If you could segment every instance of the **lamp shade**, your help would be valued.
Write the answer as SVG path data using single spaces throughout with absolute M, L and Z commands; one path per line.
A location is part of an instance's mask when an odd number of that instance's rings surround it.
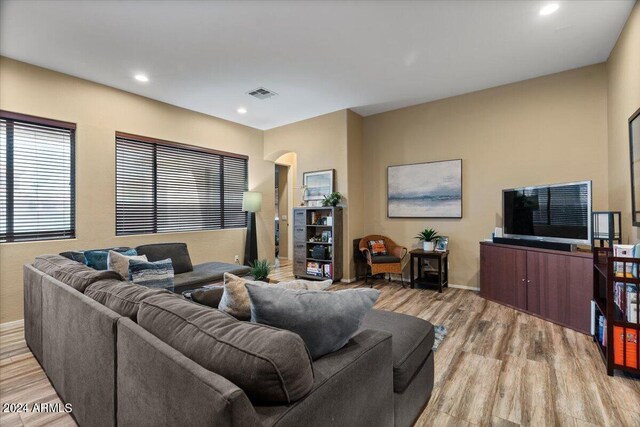
M 260 212 L 262 203 L 262 194 L 259 192 L 248 191 L 243 193 L 242 210 L 249 212 Z

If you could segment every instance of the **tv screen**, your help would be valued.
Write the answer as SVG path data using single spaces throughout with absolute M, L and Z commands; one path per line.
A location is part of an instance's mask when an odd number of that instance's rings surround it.
M 579 243 L 590 244 L 591 218 L 591 181 L 573 183 L 559 184 L 503 190 L 503 209 L 504 235 L 539 240 L 545 240 L 578 244 Z

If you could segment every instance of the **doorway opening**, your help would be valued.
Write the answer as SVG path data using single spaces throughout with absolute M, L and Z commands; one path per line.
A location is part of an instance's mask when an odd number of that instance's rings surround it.
M 275 161 L 275 180 L 274 184 L 275 198 L 275 216 L 274 220 L 275 238 L 275 264 L 280 267 L 282 261 L 286 264 L 288 260 L 292 259 L 293 251 L 292 234 L 290 230 L 289 220 L 291 216 L 294 204 L 294 191 L 296 168 L 296 153 L 290 152 L 279 156 Z

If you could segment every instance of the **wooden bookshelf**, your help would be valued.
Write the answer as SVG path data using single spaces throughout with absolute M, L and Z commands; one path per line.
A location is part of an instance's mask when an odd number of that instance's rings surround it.
M 343 209 L 339 207 L 300 207 L 293 210 L 294 219 L 293 224 L 293 243 L 294 247 L 293 256 L 294 260 L 293 273 L 298 278 L 321 280 L 331 279 L 336 281 L 342 278 L 343 270 L 342 258 L 343 254 L 342 247 L 343 233 Z M 320 247 L 319 252 L 326 251 L 326 258 L 314 257 L 313 250 L 315 246 Z M 313 270 L 316 266 L 321 269 L 320 274 L 314 274 Z M 331 236 L 330 242 L 327 236 Z
M 640 258 L 614 257 L 612 248 L 594 248 L 593 254 L 594 282 L 594 290 L 593 297 L 595 309 L 593 338 L 601 354 L 609 376 L 613 376 L 615 369 L 640 375 L 640 347 L 638 340 L 640 333 L 640 312 L 639 308 L 640 296 L 637 292 L 640 288 L 640 280 L 637 273 L 640 269 Z M 603 322 L 602 328 L 600 324 L 601 318 Z M 616 288 L 622 291 L 616 292 Z

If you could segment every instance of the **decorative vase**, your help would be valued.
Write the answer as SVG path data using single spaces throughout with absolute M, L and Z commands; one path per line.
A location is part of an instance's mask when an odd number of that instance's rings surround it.
M 430 241 L 424 241 L 423 244 L 423 250 L 429 252 L 434 251 L 435 246 L 434 242 Z

